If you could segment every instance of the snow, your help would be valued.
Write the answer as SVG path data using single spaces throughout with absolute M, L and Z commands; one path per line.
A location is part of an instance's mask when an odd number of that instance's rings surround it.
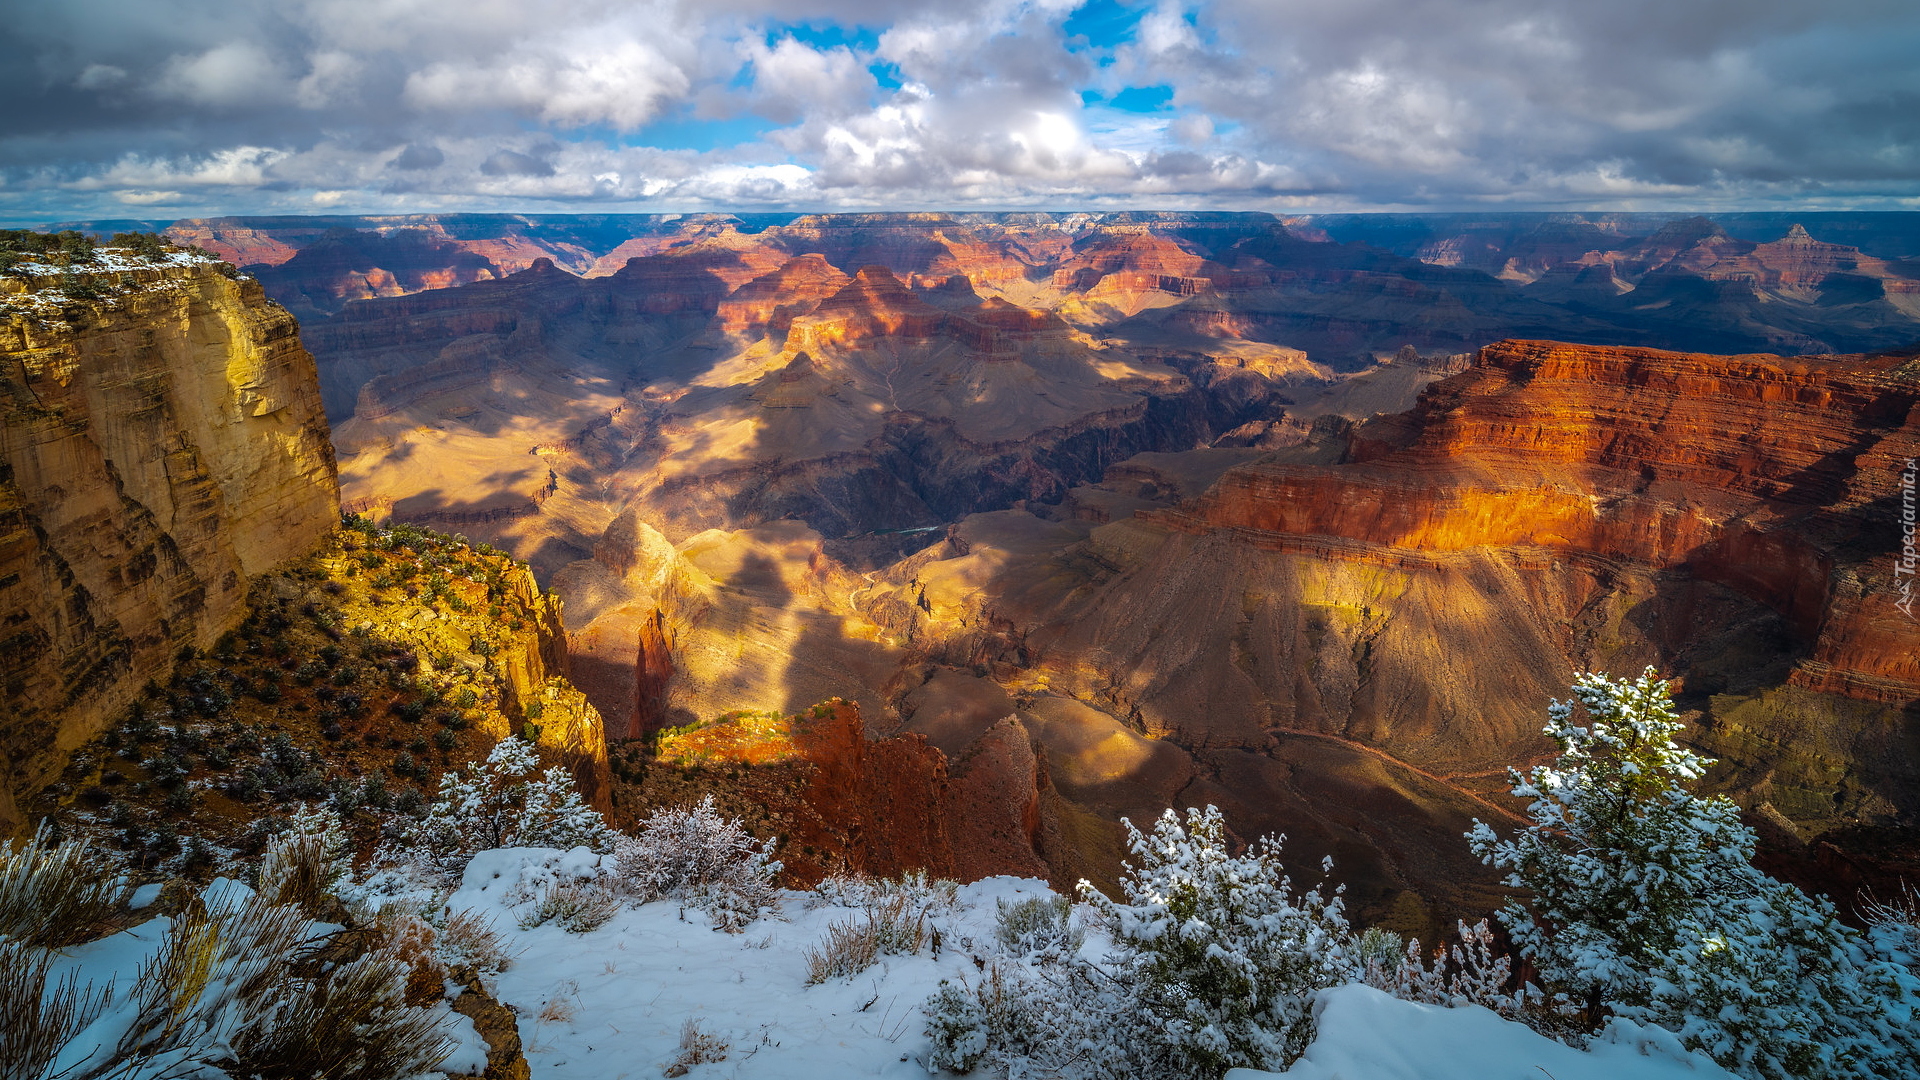
M 852 911 L 801 892 L 783 892 L 784 918 L 762 918 L 737 935 L 714 931 L 703 913 L 666 900 L 622 910 L 597 931 L 572 935 L 550 925 L 517 930 L 525 883 L 558 872 L 592 872 L 587 852 L 508 848 L 479 854 L 447 906 L 488 914 L 517 957 L 509 969 L 490 980 L 492 993 L 520 1014 L 520 1030 L 534 1080 L 637 1080 L 658 1077 L 677 1058 L 683 1021 L 694 1019 L 729 1045 L 724 1062 L 692 1065 L 686 1076 L 719 1080 L 836 1080 L 855 1077 L 924 1078 L 928 1049 L 921 1006 L 944 979 L 978 978 L 974 956 L 993 956 L 996 902 L 1055 895 L 1039 880 L 999 876 L 959 887 L 956 904 L 929 917 L 944 941 L 939 955 L 887 956 L 859 976 L 808 987 L 806 951 Z M 1560 1044 L 1482 1008 L 1414 1004 L 1355 983 L 1321 992 L 1316 1006 L 1321 1026 L 1305 1057 L 1285 1074 L 1235 1069 L 1235 1080 L 1495 1080 L 1541 1080 L 1541 1067 L 1558 1080 L 1728 1080 L 1731 1074 L 1704 1058 L 1681 1051 L 1671 1037 L 1621 1024 L 1585 1052 Z M 1092 932 L 1082 954 L 1098 958 L 1111 944 Z
M 221 261 L 216 257 L 178 250 L 156 255 L 144 255 L 121 249 L 96 248 L 93 253 L 93 261 L 66 266 L 50 262 L 25 261 L 15 264 L 11 269 L 12 273 L 35 276 L 58 276 L 70 273 L 93 273 L 204 265 L 212 265 Z
M 806 952 L 825 937 L 829 924 L 850 918 L 849 908 L 829 905 L 808 909 L 806 893 L 784 892 L 785 919 L 762 918 L 737 935 L 713 930 L 705 914 L 666 900 L 624 910 L 590 934 L 570 934 L 550 925 L 517 931 L 516 883 L 559 869 L 567 855 L 548 849 L 513 849 L 480 853 L 448 905 L 488 914 L 519 957 L 494 981 L 493 993 L 521 1014 L 520 1029 L 534 1078 L 610 1080 L 658 1076 L 677 1058 L 682 1024 L 691 1017 L 730 1046 L 725 1062 L 693 1065 L 688 1076 L 820 1080 L 845 1077 L 926 1077 L 922 1005 L 944 979 L 978 975 L 967 946 L 983 954 L 991 945 L 997 901 L 1052 895 L 1044 881 L 998 876 L 962 887 L 951 911 L 936 911 L 931 920 L 944 941 L 939 955 L 887 956 L 859 976 L 808 987 Z
M 1670 1036 L 1619 1023 L 1584 1051 L 1561 1044 L 1479 1006 L 1447 1007 L 1403 1001 L 1368 986 L 1351 984 L 1320 992 L 1316 1005 L 1318 1033 L 1300 1060 L 1284 1073 L 1237 1069 L 1227 1072 L 1227 1080 L 1449 1080 L 1567 1080 L 1732 1080 L 1732 1075 L 1707 1058 L 1682 1051 Z

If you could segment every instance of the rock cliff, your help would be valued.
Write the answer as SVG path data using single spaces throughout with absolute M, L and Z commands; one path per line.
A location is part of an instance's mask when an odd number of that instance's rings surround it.
M 1137 813 L 1160 799 L 1217 801 L 1243 833 L 1285 830 L 1307 854 L 1343 853 L 1362 909 L 1409 885 L 1443 905 L 1469 905 L 1484 881 L 1442 834 L 1467 817 L 1497 814 L 1505 766 L 1544 755 L 1540 712 L 1578 670 L 1633 671 L 1649 663 L 1676 677 L 1698 744 L 1724 762 L 1711 783 L 1809 838 L 1907 822 L 1920 810 L 1920 773 L 1908 752 L 1920 695 L 1919 626 L 1900 609 L 1901 486 L 1920 447 L 1920 359 L 1913 352 L 1837 357 L 1717 356 L 1509 341 L 1483 349 L 1472 368 L 1429 386 L 1414 410 L 1356 426 L 1317 426 L 1306 441 L 1212 474 L 1175 455 L 1143 455 L 1040 519 L 1022 510 L 969 517 L 937 545 L 889 569 L 858 600 L 865 616 L 920 657 L 992 676 L 1047 745 L 1057 787 L 1083 805 Z M 1090 733 L 1049 726 L 1048 717 L 1070 717 Z
M 47 781 L 66 752 L 93 735 L 151 679 L 165 675 L 181 649 L 204 648 L 243 617 L 249 578 L 309 552 L 339 521 L 335 466 L 311 359 L 288 312 L 267 300 L 257 281 L 231 276 L 214 262 L 181 255 L 154 260 L 118 259 L 58 279 L 26 273 L 0 282 L 0 377 L 5 415 L 0 444 L 0 678 L 9 707 L 0 734 L 0 828 L 18 825 L 17 799 Z

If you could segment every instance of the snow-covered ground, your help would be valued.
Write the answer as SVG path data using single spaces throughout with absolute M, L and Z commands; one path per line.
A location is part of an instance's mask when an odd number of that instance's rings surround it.
M 786 893 L 784 920 L 762 919 L 737 936 L 713 931 L 704 913 L 661 902 L 622 911 L 597 931 L 573 935 L 551 925 L 519 931 L 506 883 L 529 861 L 553 859 L 558 853 L 523 850 L 480 853 L 450 905 L 489 913 L 520 956 L 497 980 L 497 996 L 517 1009 L 533 1077 L 557 1080 L 615 1080 L 658 1077 L 678 1054 L 682 1024 L 691 1017 L 728 1044 L 726 1061 L 692 1066 L 689 1077 L 827 1080 L 856 1077 L 925 1077 L 928 1048 L 920 1008 L 942 979 L 977 978 L 981 961 L 993 954 L 997 903 L 1053 894 L 1043 881 L 998 876 L 961 887 L 951 909 L 936 909 L 930 920 L 942 939 L 938 955 L 886 956 L 860 975 L 808 987 L 806 951 L 818 945 L 831 923 L 858 917 L 843 906 L 809 906 L 809 893 Z M 1546 1080 L 1617 1080 L 1727 1080 L 1729 1074 L 1703 1058 L 1659 1047 L 1660 1040 L 1600 1042 L 1590 1051 L 1576 1051 L 1478 1007 L 1452 1009 L 1400 1001 L 1365 986 L 1347 986 L 1323 995 L 1320 1036 L 1288 1076 L 1315 1080 Z M 1089 933 L 1085 951 L 1096 956 L 1108 946 L 1097 933 Z M 1241 1070 L 1239 1080 L 1275 1075 Z
M 577 935 L 549 925 L 519 931 L 517 908 L 507 902 L 518 866 L 551 852 L 523 849 L 481 852 L 448 904 L 488 914 L 519 955 L 497 979 L 496 995 L 521 1014 L 520 1027 L 533 1077 L 557 1080 L 616 1080 L 657 1076 L 678 1057 L 682 1025 L 690 1018 L 728 1045 L 726 1061 L 694 1066 L 688 1076 L 816 1080 L 858 1077 L 926 1077 L 922 1005 L 944 979 L 977 976 L 973 955 L 988 956 L 997 912 L 995 902 L 1051 894 L 1045 882 L 998 876 L 961 887 L 951 909 L 936 909 L 929 920 L 940 936 L 939 955 L 885 956 L 859 976 L 807 986 L 807 951 L 820 943 L 830 924 L 859 918 L 858 912 L 839 906 L 808 907 L 809 893 L 787 892 L 783 919 L 762 918 L 737 935 L 714 931 L 705 913 L 663 901 L 623 910 L 597 930 Z
M 715 931 L 704 912 L 666 901 L 622 908 L 606 923 L 588 933 L 570 933 L 552 924 L 520 929 L 529 893 L 555 876 L 589 874 L 602 855 L 529 848 L 481 851 L 446 906 L 487 916 L 515 956 L 511 966 L 491 979 L 495 995 L 517 1012 L 528 1064 L 535 1080 L 621 1080 L 659 1077 L 680 1058 L 683 1026 L 689 1019 L 725 1045 L 725 1059 L 690 1065 L 685 1076 L 718 1080 L 836 1080 L 859 1077 L 925 1078 L 928 1047 L 921 1008 L 943 979 L 974 978 L 995 952 L 996 903 L 1053 895 L 1042 881 L 999 876 L 959 887 L 951 905 L 935 900 L 929 910 L 929 945 L 913 956 L 884 956 L 861 974 L 808 986 L 808 951 L 818 946 L 833 923 L 859 920 L 860 912 L 803 892 L 785 892 L 782 918 L 760 918 L 739 935 Z M 1259 1080 L 1279 1075 L 1305 1080 L 1725 1080 L 1730 1074 L 1660 1037 L 1623 1025 L 1588 1051 L 1574 1050 L 1478 1007 L 1447 1008 L 1401 1001 L 1365 986 L 1351 985 L 1324 992 L 1318 1001 L 1319 1034 L 1303 1058 L 1286 1075 L 1236 1069 L 1231 1080 Z M 68 952 L 53 974 L 77 971 L 82 981 L 128 980 L 157 947 L 168 921 L 158 919 Z M 446 1065 L 478 1072 L 485 1054 L 466 1018 L 447 1015 L 462 1046 Z M 1097 958 L 1109 945 L 1102 935 L 1089 931 L 1084 950 Z
M 1602 1034 L 1587 1051 L 1576 1050 L 1477 1006 L 1447 1007 L 1402 1001 L 1369 986 L 1353 984 L 1322 992 L 1317 1007 L 1317 1037 L 1299 1061 L 1284 1074 L 1246 1069 L 1230 1070 L 1226 1080 L 1267 1080 L 1280 1075 L 1292 1080 L 1548 1080 L 1727 1080 L 1732 1076 L 1711 1060 L 1686 1052 L 1669 1033 L 1620 1024 Z

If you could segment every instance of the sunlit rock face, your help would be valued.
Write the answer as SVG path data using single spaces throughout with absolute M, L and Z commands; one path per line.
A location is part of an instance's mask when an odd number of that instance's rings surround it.
M 1285 831 L 1299 865 L 1334 855 L 1362 911 L 1420 928 L 1487 908 L 1498 889 L 1457 840 L 1474 817 L 1506 820 L 1504 767 L 1543 756 L 1542 710 L 1578 670 L 1659 667 L 1679 675 L 1703 745 L 1729 762 L 1713 782 L 1809 834 L 1912 812 L 1913 640 L 1891 600 L 1894 484 L 1913 446 L 1914 363 L 1905 355 L 1795 358 L 1661 353 L 1635 344 L 1720 335 L 1722 351 L 1920 336 L 1892 297 L 1896 269 L 1800 236 L 1740 242 L 1694 222 L 1616 239 L 1606 258 L 1567 255 L 1594 235 L 1539 236 L 1525 280 L 1302 238 L 1261 215 L 842 215 L 762 224 L 693 219 L 628 244 L 634 256 L 579 277 L 554 260 L 472 285 L 353 302 L 305 330 L 336 425 L 347 505 L 488 539 L 527 559 L 564 599 L 573 675 L 618 739 L 745 709 L 795 713 L 832 696 L 854 704 L 873 735 L 921 735 L 952 767 L 979 759 L 981 798 L 1040 815 L 1006 859 L 1043 858 L 1056 875 L 1116 876 L 1123 816 L 1139 821 L 1170 804 L 1219 803 L 1242 836 Z M 1834 303 L 1864 266 L 1885 296 Z M 1544 329 L 1611 345 L 1494 339 Z
M 1144 455 L 1040 518 L 1020 510 L 968 518 L 941 544 L 889 569 L 861 602 L 869 617 L 938 662 L 981 669 L 1037 704 L 1064 696 L 1122 726 L 1178 746 L 1199 770 L 1181 798 L 1207 791 L 1247 829 L 1286 829 L 1308 852 L 1363 847 L 1356 892 L 1364 905 L 1398 882 L 1458 903 L 1472 894 L 1433 884 L 1475 881 L 1436 824 L 1489 812 L 1471 800 L 1504 787 L 1504 765 L 1545 755 L 1540 710 L 1581 670 L 1632 671 L 1650 663 L 1671 674 L 1698 719 L 1697 742 L 1724 761 L 1712 784 L 1812 835 L 1911 819 L 1920 785 L 1909 746 L 1920 688 L 1915 625 L 1898 606 L 1899 497 L 1908 461 L 1920 454 L 1920 359 L 1911 353 L 1796 360 L 1509 342 L 1487 348 L 1469 370 L 1430 386 L 1412 411 L 1344 429 L 1321 428 L 1308 441 L 1208 475 L 1180 476 L 1198 464 Z M 1438 847 L 1417 856 L 1423 826 Z M 1339 798 L 1312 792 L 1339 777 Z
M 242 617 L 249 578 L 306 553 L 339 522 L 335 468 L 312 362 L 287 311 L 266 300 L 257 281 L 231 279 L 204 263 L 91 275 L 97 283 L 127 290 L 107 301 L 70 301 L 0 323 L 0 380 L 6 392 L 0 461 L 0 676 L 7 708 L 0 722 L 0 757 L 8 771 L 0 786 L 0 830 L 16 825 L 13 797 L 42 785 L 73 747 L 91 737 L 151 678 L 164 677 L 182 647 L 204 648 Z

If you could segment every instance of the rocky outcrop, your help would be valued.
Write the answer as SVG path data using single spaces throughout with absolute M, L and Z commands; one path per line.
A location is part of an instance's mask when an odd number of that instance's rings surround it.
M 1048 877 L 1048 867 L 1035 851 L 1043 842 L 1042 808 L 1046 785 L 1025 731 L 1011 718 L 968 760 L 956 765 L 919 735 L 872 737 L 856 705 L 835 699 L 790 715 L 733 712 L 705 724 L 663 732 L 643 782 L 622 789 L 622 809 L 641 816 L 654 807 L 688 804 L 711 792 L 764 835 L 780 835 L 785 881 L 807 888 L 834 871 L 893 877 L 910 869 L 967 881 L 1002 872 Z
M 243 616 L 249 578 L 306 553 L 339 521 L 335 466 L 310 358 L 287 311 L 267 301 L 257 282 L 228 276 L 215 263 L 186 260 L 159 268 L 97 272 L 83 282 L 108 294 L 90 301 L 59 300 L 16 287 L 12 320 L 0 325 L 5 417 L 0 452 L 0 622 L 5 628 L 0 678 L 9 707 L 0 736 L 6 778 L 0 789 L 0 826 L 18 825 L 13 801 L 47 781 L 72 748 L 95 734 L 148 680 L 164 676 L 181 649 L 204 648 Z

